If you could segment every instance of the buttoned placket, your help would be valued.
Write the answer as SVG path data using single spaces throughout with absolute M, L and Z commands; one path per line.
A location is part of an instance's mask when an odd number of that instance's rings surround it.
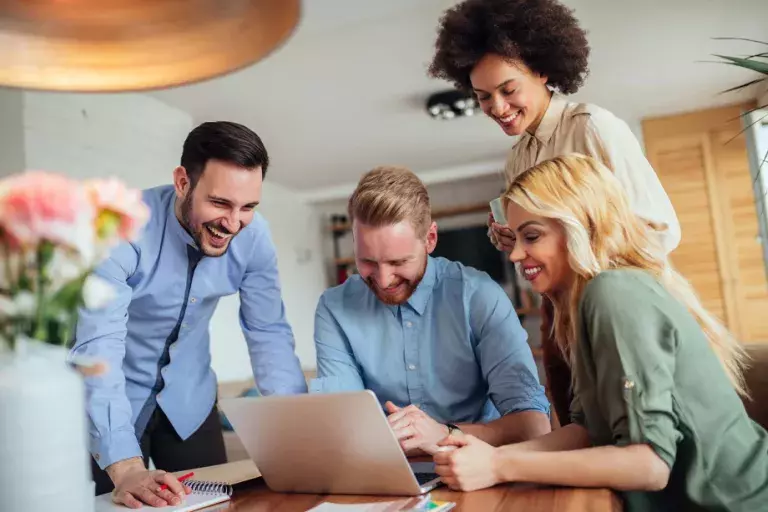
M 403 336 L 404 358 L 406 381 L 410 403 L 418 407 L 422 407 L 424 398 L 423 393 L 419 352 L 418 338 L 419 328 L 419 319 L 417 314 L 409 307 L 404 305 L 400 307 L 401 324 Z

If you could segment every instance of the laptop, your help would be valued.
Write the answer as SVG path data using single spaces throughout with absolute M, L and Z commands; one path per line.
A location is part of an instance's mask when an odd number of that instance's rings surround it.
M 426 493 L 441 483 L 432 462 L 409 462 L 398 442 L 374 393 L 367 390 L 351 392 L 220 399 L 219 405 L 262 475 L 266 484 L 272 491 L 288 493 L 380 495 L 415 496 Z

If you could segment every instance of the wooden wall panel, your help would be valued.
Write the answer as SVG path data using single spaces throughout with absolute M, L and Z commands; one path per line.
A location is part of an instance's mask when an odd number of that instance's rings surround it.
M 711 217 L 708 213 L 710 208 L 704 165 L 703 149 L 698 138 L 678 137 L 668 139 L 654 151 L 652 162 L 662 184 L 676 209 L 683 236 L 679 246 L 670 257 L 672 263 L 692 284 L 699 295 L 705 307 L 725 322 L 725 309 L 720 280 L 720 274 L 713 226 Z
M 707 308 L 721 319 L 742 342 L 768 342 L 768 285 L 759 234 L 759 228 L 745 139 L 741 134 L 740 114 L 755 105 L 749 103 L 643 121 L 643 127 L 647 154 L 670 198 L 681 222 L 682 243 L 671 255 L 672 264 L 691 282 Z
M 712 147 L 716 167 L 724 181 L 723 192 L 728 202 L 729 209 L 727 213 L 730 221 L 735 265 L 736 282 L 734 284 L 738 297 L 738 305 L 742 330 L 741 336 L 744 342 L 768 341 L 768 285 L 759 234 L 758 220 L 752 180 L 750 173 L 745 138 L 735 130 L 719 130 L 712 132 Z

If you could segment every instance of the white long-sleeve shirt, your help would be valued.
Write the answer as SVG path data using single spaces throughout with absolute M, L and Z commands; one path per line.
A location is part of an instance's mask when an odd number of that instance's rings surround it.
M 570 102 L 560 95 L 554 92 L 549 106 L 534 135 L 526 132 L 509 152 L 505 168 L 506 179 L 510 181 L 527 169 L 545 160 L 570 153 L 580 153 L 597 159 L 613 171 L 626 190 L 633 210 L 643 219 L 666 226 L 667 230 L 659 232 L 662 245 L 668 255 L 680 244 L 681 230 L 676 213 L 654 170 L 646 158 L 639 143 L 625 122 L 608 111 L 596 105 Z

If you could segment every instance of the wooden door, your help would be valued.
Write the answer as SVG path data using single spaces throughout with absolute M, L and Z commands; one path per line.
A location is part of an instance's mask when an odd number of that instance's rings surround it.
M 738 338 L 745 342 L 768 342 L 768 287 L 759 236 L 759 230 L 745 137 L 741 134 L 740 114 L 752 106 L 747 104 L 713 109 L 693 113 L 644 120 L 643 128 L 647 154 L 674 206 L 681 224 L 682 243 L 671 255 L 671 262 L 693 285 L 706 308 L 719 317 Z

